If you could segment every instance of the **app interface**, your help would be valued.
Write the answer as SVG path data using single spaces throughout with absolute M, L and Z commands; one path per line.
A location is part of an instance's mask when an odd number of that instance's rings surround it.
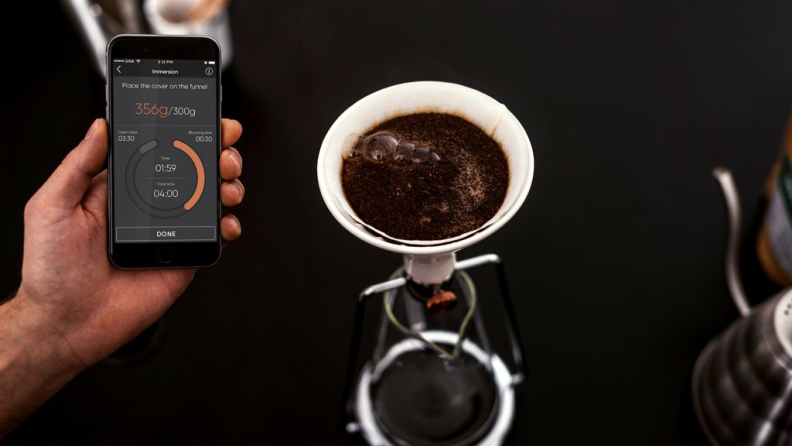
M 112 73 L 113 203 L 114 227 L 113 236 L 116 243 L 181 242 L 217 241 L 217 170 L 219 135 L 217 124 L 217 61 L 203 60 L 128 59 L 112 59 Z

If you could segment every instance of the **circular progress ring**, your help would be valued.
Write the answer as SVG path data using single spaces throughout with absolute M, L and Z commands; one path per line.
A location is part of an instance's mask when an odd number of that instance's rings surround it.
M 135 184 L 135 172 L 140 162 L 146 153 L 157 148 L 159 144 L 158 140 L 154 139 L 143 144 L 136 150 L 132 154 L 127 165 L 126 174 L 126 185 L 128 193 L 134 203 L 143 211 L 153 216 L 165 218 L 172 218 L 183 214 L 191 210 L 200 199 L 204 189 L 205 183 L 205 174 L 203 165 L 201 160 L 197 153 L 187 144 L 179 140 L 174 140 L 172 143 L 173 147 L 185 153 L 192 161 L 196 170 L 197 178 L 195 190 L 189 200 L 181 206 L 171 209 L 158 209 L 153 207 L 142 198 Z

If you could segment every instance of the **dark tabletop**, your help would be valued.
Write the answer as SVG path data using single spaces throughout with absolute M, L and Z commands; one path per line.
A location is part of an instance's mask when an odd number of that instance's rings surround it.
M 503 256 L 509 274 L 519 322 L 533 372 L 519 391 L 511 444 L 580 444 L 705 445 L 691 406 L 690 381 L 693 364 L 704 344 L 739 316 L 727 294 L 722 265 L 726 229 L 724 205 L 710 170 L 719 163 L 733 168 L 747 220 L 755 221 L 761 211 L 761 189 L 775 159 L 792 100 L 792 3 L 787 1 L 665 2 L 485 2 L 463 6 L 460 2 L 262 2 L 237 0 L 231 8 L 236 57 L 225 77 L 224 115 L 241 120 L 246 131 L 237 146 L 245 158 L 246 199 L 236 212 L 243 223 L 243 239 L 223 252 L 221 263 L 202 272 L 167 314 L 164 344 L 150 359 L 126 368 L 99 364 L 79 375 L 6 440 L 8 444 L 46 443 L 107 444 L 187 443 L 336 444 L 346 441 L 336 425 L 345 358 L 349 347 L 355 297 L 362 288 L 385 278 L 400 262 L 399 256 L 370 247 L 345 231 L 326 210 L 317 187 L 315 164 L 322 137 L 338 115 L 359 98 L 386 86 L 413 80 L 442 80 L 471 86 L 503 102 L 525 126 L 536 155 L 536 179 L 523 209 L 499 233 L 460 253 L 460 259 L 492 251 Z M 4 26 L 6 98 L 2 120 L 5 138 L 2 186 L 5 208 L 1 222 L 0 293 L 12 294 L 20 281 L 24 203 L 83 135 L 93 118 L 103 115 L 103 81 L 94 71 L 88 54 L 57 2 L 26 2 L 15 21 L 27 30 Z M 747 285 L 755 302 L 774 291 L 755 270 L 751 248 L 755 235 L 751 227 L 745 230 Z

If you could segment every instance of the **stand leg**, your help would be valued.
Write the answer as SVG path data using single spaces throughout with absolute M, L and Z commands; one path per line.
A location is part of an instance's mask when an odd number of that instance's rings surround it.
M 514 385 L 518 385 L 527 378 L 528 368 L 525 362 L 525 357 L 524 350 L 520 336 L 513 304 L 504 267 L 502 262 L 499 256 L 495 254 L 487 254 L 457 262 L 455 269 L 462 270 L 490 264 L 494 264 L 496 267 L 499 288 L 504 304 L 504 309 L 509 322 L 508 327 L 508 334 L 514 360 L 518 372 L 513 375 Z
M 340 425 L 341 429 L 350 432 L 356 431 L 357 427 L 352 412 L 353 405 L 351 400 L 352 392 L 355 383 L 356 371 L 364 321 L 365 305 L 370 296 L 401 287 L 406 283 L 406 278 L 400 277 L 369 287 L 361 293 L 356 304 L 352 339 L 348 356 L 346 372 L 343 385 L 342 396 L 342 408 L 340 416 Z
M 509 336 L 514 360 L 518 370 L 514 377 L 516 385 L 526 379 L 528 374 L 528 368 L 525 359 L 524 349 L 522 344 L 512 299 L 504 266 L 502 262 L 498 262 L 495 266 L 497 271 L 499 287 L 503 298 L 505 310 L 509 319 Z
M 341 429 L 349 432 L 355 432 L 357 427 L 353 422 L 351 394 L 355 381 L 357 364 L 363 326 L 365 310 L 366 299 L 360 299 L 356 303 L 352 340 L 348 356 L 346 372 L 343 385 L 342 396 L 342 408 L 340 418 L 340 425 Z

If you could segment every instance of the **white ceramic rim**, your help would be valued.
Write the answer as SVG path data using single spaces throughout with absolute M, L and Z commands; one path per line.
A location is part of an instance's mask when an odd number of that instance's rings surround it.
M 359 100 L 340 115 L 328 131 L 322 143 L 317 162 L 317 173 L 320 191 L 323 199 L 331 213 L 341 225 L 358 238 L 376 247 L 401 254 L 432 255 L 457 251 L 480 241 L 492 234 L 509 221 L 520 208 L 527 196 L 534 176 L 535 164 L 531 143 L 526 132 L 515 116 L 502 105 L 489 96 L 476 90 L 457 84 L 432 81 L 421 81 L 395 85 L 375 92 Z M 342 204 L 338 202 L 328 183 L 326 164 L 331 151 L 330 146 L 343 143 L 351 135 L 338 133 L 340 127 L 349 125 L 348 121 L 363 110 L 374 108 L 383 98 L 392 96 L 407 97 L 415 96 L 416 91 L 423 92 L 441 89 L 446 96 L 456 94 L 473 100 L 484 109 L 497 105 L 502 114 L 495 118 L 497 123 L 493 132 L 500 126 L 506 124 L 520 133 L 517 141 L 503 149 L 508 153 L 512 151 L 522 151 L 527 165 L 518 167 L 526 169 L 523 184 L 513 184 L 513 178 L 510 178 L 509 189 L 517 188 L 517 194 L 507 209 L 501 208 L 498 215 L 481 229 L 462 239 L 434 245 L 411 245 L 399 244 L 375 235 L 354 220 L 358 217 L 349 214 Z M 436 111 L 454 114 L 464 117 L 470 114 L 471 110 L 449 110 L 448 104 L 438 100 Z M 403 113 L 394 112 L 387 116 L 383 116 L 377 121 L 381 122 L 411 112 Z M 504 144 L 492 134 L 493 138 L 503 146 Z M 514 167 L 510 159 L 510 171 Z M 340 183 L 340 170 L 337 179 Z

